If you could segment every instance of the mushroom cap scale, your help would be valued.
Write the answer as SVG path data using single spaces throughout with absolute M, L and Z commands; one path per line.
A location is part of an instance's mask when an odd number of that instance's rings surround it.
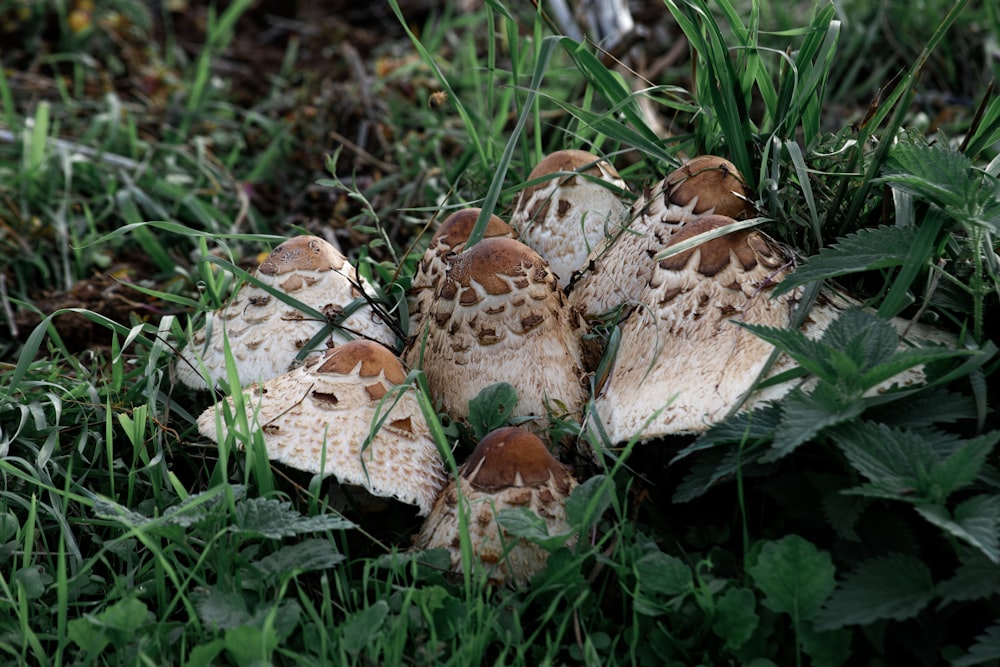
M 595 409 L 613 441 L 625 441 L 641 430 L 641 439 L 671 434 L 698 433 L 724 417 L 755 380 L 774 347 L 731 321 L 735 320 L 778 327 L 787 326 L 796 300 L 793 294 L 770 299 L 771 290 L 790 269 L 786 250 L 757 230 L 739 230 L 658 262 L 638 307 L 623 324 L 619 351 L 607 382 L 595 400 Z M 718 215 L 693 222 L 670 243 L 734 222 Z M 644 427 L 645 420 L 663 407 L 656 420 Z
M 401 388 L 397 381 L 406 377 L 400 361 L 376 342 L 360 340 L 342 344 L 289 373 L 248 388 L 244 399 L 247 420 L 260 430 L 269 458 L 305 471 L 335 475 L 341 483 L 360 485 L 376 496 L 389 497 L 420 507 L 420 515 L 427 515 L 445 479 L 443 464 L 412 388 Z M 220 404 L 206 410 L 198 419 L 199 432 L 216 442 L 228 436 L 225 422 L 218 428 Z M 385 417 L 379 430 L 371 433 L 376 417 Z M 232 397 L 227 400 L 231 412 L 234 404 Z
M 544 520 L 550 535 L 567 534 L 570 530 L 565 511 L 565 501 L 577 483 L 568 470 L 554 459 L 537 436 L 517 427 L 509 427 L 489 433 L 480 443 L 461 468 L 458 479 L 451 481 L 437 499 L 431 512 L 415 539 L 415 547 L 419 549 L 445 548 L 450 552 L 453 571 L 462 571 L 459 507 L 464 507 L 469 538 L 474 556 L 486 566 L 491 583 L 519 587 L 527 585 L 534 574 L 544 568 L 549 553 L 538 546 L 510 535 L 495 519 L 499 510 L 524 507 Z
M 447 271 L 447 265 L 445 259 L 449 254 L 461 252 L 470 235 L 481 212 L 480 208 L 466 208 L 453 213 L 446 218 L 432 237 L 426 250 L 420 261 L 407 294 L 407 302 L 409 314 L 409 335 L 414 338 L 419 337 L 423 330 L 426 317 L 436 289 Z M 488 221 L 483 238 L 502 237 L 516 238 L 516 232 L 498 216 L 492 214 Z
M 548 154 L 530 173 L 529 180 L 548 179 L 525 188 L 520 194 L 511 217 L 511 225 L 518 229 L 521 240 L 533 248 L 546 259 L 563 288 L 568 284 L 574 272 L 583 266 L 589 253 L 613 230 L 620 228 L 628 209 L 619 194 L 628 188 L 611 164 L 590 152 L 578 150 L 563 150 Z
M 438 289 L 430 309 L 426 339 L 413 340 L 403 356 L 413 368 L 421 357 L 432 395 L 455 420 L 468 417 L 468 402 L 487 386 L 505 381 L 517 388 L 519 400 L 515 416 L 545 417 L 547 400 L 564 405 L 569 413 L 576 414 L 586 398 L 581 376 L 579 325 L 542 257 L 522 243 L 508 238 L 491 238 L 449 258 L 449 270 Z
M 266 380 L 285 373 L 301 350 L 326 324 L 287 304 L 258 285 L 247 283 L 242 286 L 227 306 L 207 314 L 205 326 L 196 331 L 181 353 L 182 360 L 177 366 L 178 380 L 194 388 L 207 388 L 226 375 L 225 342 L 227 338 L 235 362 L 240 383 L 245 386 L 255 381 Z M 300 236 L 286 241 L 275 248 L 261 264 L 255 276 L 263 284 L 283 292 L 332 318 L 342 315 L 345 307 L 357 298 L 373 294 L 374 290 L 337 249 L 323 239 L 312 236 Z M 328 347 L 351 340 L 354 335 L 370 338 L 390 345 L 396 340 L 391 327 L 367 304 L 344 319 L 326 342 Z M 208 371 L 208 381 L 201 373 L 201 364 Z

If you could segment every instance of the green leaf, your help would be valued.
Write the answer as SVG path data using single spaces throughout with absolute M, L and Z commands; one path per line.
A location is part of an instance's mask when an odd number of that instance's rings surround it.
M 832 383 L 838 379 L 840 370 L 835 364 L 833 357 L 833 352 L 830 347 L 808 337 L 801 331 L 794 329 L 785 329 L 739 322 L 734 322 L 750 331 L 756 336 L 770 343 L 789 356 L 808 372 Z
M 347 618 L 340 626 L 342 640 L 344 650 L 350 654 L 357 655 L 367 648 L 372 641 L 378 636 L 389 614 L 389 606 L 385 600 L 377 600 L 371 605 Z
M 514 536 L 525 539 L 547 550 L 552 551 L 562 546 L 577 533 L 572 532 L 556 535 L 549 535 L 545 520 L 534 512 L 527 508 L 520 507 L 503 509 L 497 513 L 496 518 L 498 523 Z
M 863 412 L 864 404 L 860 398 L 846 398 L 828 383 L 820 382 L 810 394 L 797 388 L 790 392 L 781 402 L 782 410 L 782 421 L 775 433 L 771 449 L 762 457 L 762 461 L 775 461 L 787 455 L 806 442 L 813 439 L 823 430 L 855 419 Z
M 929 569 L 925 563 L 915 557 L 901 554 L 891 554 L 864 561 L 843 580 L 834 592 L 818 617 L 816 624 L 817 630 L 832 630 L 850 625 L 866 625 L 884 619 L 903 620 L 917 615 L 934 598 L 934 583 Z
M 819 280 L 823 280 L 857 272 L 889 268 L 901 265 L 905 260 L 916 237 L 915 229 L 911 227 L 880 226 L 875 228 L 866 228 L 838 239 L 834 244 L 826 246 L 778 284 L 774 291 L 775 296 L 789 292 L 795 288 Z
M 254 567 L 266 578 L 273 577 L 280 578 L 284 575 L 289 575 L 305 572 L 322 570 L 334 567 L 345 560 L 345 556 L 337 551 L 336 547 L 330 540 L 319 538 L 311 538 L 295 544 L 287 545 L 253 563 Z
M 225 648 L 232 658 L 233 663 L 242 667 L 261 667 L 271 664 L 272 654 L 279 645 L 280 640 L 274 628 L 270 626 L 260 628 L 253 625 L 241 625 L 226 632 L 224 639 Z
M 726 648 L 736 650 L 748 640 L 759 625 L 759 618 L 756 612 L 756 599 L 754 594 L 751 590 L 743 588 L 729 588 L 715 603 L 715 614 L 712 624 L 712 630 L 717 636 L 725 641 Z
M 637 582 L 637 591 L 634 600 L 635 610 L 640 613 L 652 616 L 658 615 L 676 606 L 681 598 L 694 591 L 694 580 L 690 566 L 680 559 L 655 550 L 640 557 L 632 566 Z
M 846 628 L 824 632 L 818 632 L 807 626 L 801 629 L 800 635 L 804 652 L 811 658 L 811 667 L 838 667 L 846 663 L 851 656 L 851 646 L 852 632 Z
M 151 614 L 143 602 L 134 598 L 122 600 L 106 608 L 103 612 L 96 614 L 87 614 L 80 618 L 71 620 L 68 624 L 69 637 L 80 646 L 89 652 L 100 652 L 109 644 L 121 648 L 134 640 L 136 631 L 151 620 Z
M 895 328 L 888 321 L 860 308 L 848 308 L 838 315 L 821 336 L 822 343 L 837 351 L 845 353 L 862 371 L 866 371 L 889 359 L 896 351 L 899 344 L 899 336 Z
M 285 502 L 270 498 L 251 498 L 237 505 L 231 530 L 236 533 L 262 536 L 273 540 L 304 533 L 351 529 L 355 527 L 353 523 L 337 515 L 320 515 L 309 517 L 304 517 L 292 508 L 291 502 Z
M 866 413 L 874 421 L 897 427 L 919 428 L 942 423 L 951 423 L 963 419 L 972 419 L 976 417 L 975 405 L 971 397 L 949 391 L 944 388 L 937 387 L 926 389 L 903 400 L 894 401 L 888 404 L 869 409 Z
M 507 425 L 518 404 L 518 397 L 516 388 L 509 383 L 503 382 L 490 385 L 481 390 L 477 396 L 469 401 L 469 422 L 472 428 L 475 439 L 480 440 L 492 431 Z
M 962 153 L 937 145 L 933 146 L 908 142 L 900 142 L 892 146 L 883 167 L 884 176 L 874 182 L 886 182 L 895 188 L 922 198 L 943 208 L 963 206 L 970 184 L 979 180 L 971 169 L 972 161 Z
M 952 578 L 938 583 L 937 591 L 941 598 L 939 608 L 950 603 L 968 601 L 988 598 L 1000 593 L 1000 566 L 988 559 L 980 552 L 972 552 L 969 556 L 963 559 Z
M 219 630 L 228 630 L 249 623 L 252 615 L 248 611 L 245 598 L 239 592 L 219 590 L 213 586 L 193 594 L 192 598 L 200 620 L 208 627 Z
M 969 544 L 977 549 L 995 564 L 1000 564 L 1000 495 L 987 495 L 983 494 L 972 497 L 958 505 L 953 514 L 949 515 L 947 509 L 939 505 L 916 507 L 917 512 L 928 521 Z
M 566 502 L 566 508 L 567 522 L 575 529 L 582 531 L 589 525 L 599 519 L 611 504 L 614 490 L 614 481 L 606 475 L 596 475 L 575 487 Z
M 796 627 L 813 619 L 835 587 L 835 568 L 829 553 L 817 549 L 812 543 L 797 535 L 791 534 L 778 541 L 769 541 L 761 548 L 756 563 L 748 570 L 755 584 L 764 595 L 763 604 L 773 611 L 790 614 Z
M 994 624 L 985 630 L 983 634 L 977 636 L 976 641 L 969 649 L 966 655 L 951 662 L 951 667 L 966 667 L 1000 659 L 1000 624 Z
M 47 587 L 53 582 L 53 577 L 43 570 L 42 566 L 38 565 L 27 566 L 14 572 L 11 578 L 12 583 L 20 590 L 20 592 L 26 599 L 31 600 L 37 599 L 43 596 Z

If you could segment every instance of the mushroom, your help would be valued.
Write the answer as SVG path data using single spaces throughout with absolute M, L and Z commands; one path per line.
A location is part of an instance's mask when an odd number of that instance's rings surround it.
M 548 178 L 542 182 L 525 188 L 520 194 L 511 217 L 511 225 L 517 229 L 522 241 L 534 249 L 549 262 L 550 268 L 558 276 L 560 287 L 565 288 L 574 272 L 583 266 L 589 253 L 613 230 L 619 229 L 628 210 L 619 195 L 628 188 L 613 166 L 593 153 L 580 150 L 560 150 L 546 156 L 529 174 L 529 181 Z
M 443 464 L 412 387 L 401 386 L 407 376 L 399 359 L 385 347 L 370 340 L 350 341 L 309 359 L 306 364 L 288 373 L 247 388 L 243 404 L 251 429 L 259 429 L 269 458 L 301 470 L 335 476 L 341 483 L 363 486 L 371 495 L 394 498 L 419 507 L 420 516 L 426 516 L 445 480 Z M 197 420 L 200 433 L 217 442 L 224 441 L 230 431 L 223 412 L 233 412 L 235 400 L 231 397 L 205 411 Z
M 671 236 L 688 222 L 713 214 L 745 217 L 748 209 L 743 177 L 732 163 L 720 157 L 707 155 L 694 158 L 645 191 L 632 207 L 629 223 L 596 247 L 589 257 L 585 269 L 575 276 L 567 290 L 569 302 L 588 316 L 595 316 L 638 299 L 654 269 L 654 257 L 667 246 Z
M 412 341 L 402 356 L 411 368 L 423 368 L 433 397 L 453 419 L 466 419 L 469 414 L 469 401 L 488 385 L 507 381 L 517 389 L 519 400 L 513 416 L 536 418 L 525 427 L 544 431 L 547 408 L 569 415 L 577 415 L 586 398 L 580 361 L 580 322 L 569 308 L 552 272 L 543 258 L 521 242 L 503 237 L 485 239 L 459 254 L 447 257 L 449 268 L 430 305 L 427 335 Z
M 196 389 L 208 388 L 226 376 L 225 341 L 229 344 L 241 385 L 272 378 L 286 372 L 304 346 L 324 329 L 326 322 L 311 317 L 286 303 L 259 286 L 249 283 L 242 286 L 228 305 L 207 315 L 205 326 L 196 332 L 181 353 L 181 361 L 177 366 L 177 378 L 185 384 Z M 278 290 L 323 313 L 330 319 L 343 316 L 348 305 L 360 298 L 370 299 L 374 289 L 333 245 L 321 238 L 313 236 L 299 236 L 279 244 L 258 267 L 255 277 L 263 284 Z M 389 345 L 394 344 L 395 335 L 391 327 L 375 312 L 370 303 L 366 303 L 338 323 L 325 342 L 327 347 L 351 340 L 355 336 L 373 339 Z
M 426 250 L 419 263 L 407 296 L 409 320 L 409 334 L 411 338 L 419 338 L 423 332 L 427 313 L 436 288 L 447 270 L 445 259 L 448 254 L 461 252 L 473 229 L 481 212 L 480 208 L 466 208 L 453 213 L 446 218 L 432 237 Z M 498 237 L 502 236 L 516 239 L 517 235 L 513 228 L 496 215 L 490 215 L 484 233 L 484 238 Z
M 496 521 L 498 511 L 510 508 L 526 508 L 544 519 L 549 536 L 568 534 L 571 530 L 566 520 L 565 501 L 577 483 L 569 471 L 554 458 L 536 435 L 516 427 L 505 427 L 487 434 L 460 468 L 458 480 L 450 481 L 435 502 L 433 509 L 415 538 L 415 547 L 419 549 L 445 548 L 450 552 L 452 570 L 462 572 L 459 507 L 463 508 L 472 554 L 486 566 L 490 583 L 520 587 L 527 585 L 534 574 L 544 568 L 548 557 L 546 550 L 521 538 L 514 537 Z
M 622 442 L 639 433 L 641 440 L 668 434 L 697 433 L 723 418 L 753 383 L 774 347 L 730 320 L 779 327 L 787 326 L 797 299 L 793 293 L 770 299 L 771 292 L 791 268 L 789 253 L 761 231 L 743 229 L 729 233 L 656 262 L 648 286 L 639 296 L 640 305 L 622 324 L 620 345 L 609 378 L 594 400 L 595 418 L 601 419 L 612 442 Z M 733 224 L 734 219 L 713 215 L 689 223 L 670 237 L 668 248 L 700 234 Z

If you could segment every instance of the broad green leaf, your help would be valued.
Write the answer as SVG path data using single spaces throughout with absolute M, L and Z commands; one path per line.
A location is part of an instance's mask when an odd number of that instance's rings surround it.
M 812 543 L 797 535 L 791 534 L 777 541 L 769 541 L 761 548 L 756 563 L 748 570 L 754 582 L 764 595 L 763 604 L 774 612 L 790 614 L 796 627 L 813 619 L 835 587 L 835 569 L 830 554 L 815 547 Z
M 938 505 L 920 506 L 915 508 L 925 519 L 976 548 L 995 564 L 1000 564 L 1000 496 L 983 494 L 972 497 L 958 505 L 951 516 L 945 508 Z
M 200 620 L 208 627 L 220 630 L 228 630 L 249 623 L 251 619 L 244 596 L 234 591 L 224 591 L 211 587 L 191 595 Z
M 938 583 L 937 588 L 938 593 L 941 597 L 940 607 L 955 602 L 961 602 L 988 598 L 1000 594 L 1000 567 L 985 556 L 980 552 L 972 552 L 957 568 L 953 577 Z
M 847 399 L 834 387 L 821 381 L 810 394 L 796 388 L 781 401 L 783 410 L 781 423 L 775 433 L 771 448 L 761 459 L 766 462 L 777 460 L 787 455 L 803 444 L 812 439 L 825 429 L 853 420 L 859 416 L 865 407 L 861 398 Z
M 797 287 L 818 280 L 822 280 L 857 272 L 889 268 L 901 265 L 909 253 L 916 234 L 913 227 L 880 226 L 875 228 L 866 228 L 838 239 L 835 243 L 820 250 L 818 254 L 809 258 L 790 275 L 785 278 L 774 290 L 774 296 L 786 293 Z
M 596 475 L 575 487 L 566 502 L 566 513 L 568 523 L 576 529 L 581 530 L 598 519 L 611 504 L 614 490 L 614 481 L 606 475 Z
M 342 530 L 354 528 L 354 524 L 340 516 L 332 515 L 320 515 L 309 517 L 304 517 L 292 508 L 291 502 L 285 502 L 270 498 L 251 498 L 237 505 L 232 528 L 233 532 L 256 535 L 274 539 L 305 533 L 333 530 Z
M 517 508 L 506 508 L 497 513 L 497 522 L 514 536 L 525 539 L 550 551 L 554 550 L 562 546 L 576 534 L 572 532 L 550 536 L 545 520 L 539 515 L 527 508 L 519 507 Z
M 720 638 L 724 640 L 727 648 L 731 650 L 736 650 L 748 640 L 756 629 L 759 623 L 759 617 L 756 612 L 756 599 L 754 594 L 751 590 L 743 588 L 729 588 L 715 603 L 715 614 L 712 624 L 712 631 Z
M 311 538 L 294 544 L 290 544 L 282 547 L 275 552 L 255 561 L 252 566 L 265 577 L 279 577 L 296 573 L 328 569 L 336 566 L 344 560 L 345 556 L 337 551 L 336 547 L 330 540 L 319 538 Z
M 892 186 L 943 207 L 961 207 L 969 189 L 970 181 L 977 180 L 971 168 L 971 160 L 962 153 L 946 148 L 901 141 L 892 147 L 883 166 L 884 176 L 875 182 L 888 182 Z
M 905 400 L 898 400 L 869 409 L 865 415 L 875 421 L 884 423 L 888 426 L 918 428 L 944 423 L 951 423 L 963 419 L 973 419 L 976 415 L 975 404 L 971 397 L 949 391 L 944 388 L 928 388 L 916 394 L 907 396 Z
M 475 440 L 480 440 L 493 430 L 507 425 L 509 419 L 513 414 L 518 402 L 517 390 L 513 385 L 505 382 L 490 385 L 481 390 L 477 396 L 469 401 L 469 422 L 472 427 Z
M 951 662 L 951 667 L 967 667 L 982 664 L 1000 659 L 1000 624 L 995 624 L 986 629 L 984 633 L 977 636 L 976 641 L 969 649 L 966 655 Z
M 758 447 L 751 450 L 736 448 L 717 448 L 700 452 L 689 471 L 678 485 L 673 496 L 673 503 L 684 503 L 698 498 L 723 480 L 732 480 L 761 458 L 762 450 Z
M 151 620 L 151 614 L 143 601 L 133 598 L 118 601 L 98 614 L 87 614 L 68 623 L 68 631 L 71 639 L 89 652 L 99 652 L 109 644 L 118 648 L 122 647 L 134 640 L 136 631 Z
M 20 590 L 20 594 L 29 600 L 34 600 L 43 596 L 47 588 L 53 581 L 53 577 L 45 571 L 43 567 L 39 565 L 32 565 L 20 569 L 14 572 L 11 577 L 11 582 Z
M 832 630 L 850 625 L 865 625 L 884 619 L 901 620 L 914 617 L 934 598 L 934 583 L 929 569 L 925 563 L 912 556 L 900 554 L 890 554 L 865 561 L 844 578 L 832 595 L 817 619 L 816 626 L 817 630 Z
M 280 646 L 280 639 L 274 628 L 270 626 L 260 628 L 253 625 L 241 625 L 227 631 L 224 638 L 225 647 L 232 659 L 233 664 L 250 666 L 261 665 L 270 665 L 273 652 Z
M 899 335 L 893 326 L 886 320 L 859 308 L 847 308 L 828 327 L 821 336 L 821 342 L 834 350 L 845 353 L 864 372 L 891 358 L 899 344 Z
M 691 567 L 679 558 L 656 551 L 644 555 L 635 562 L 634 570 L 640 592 L 652 596 L 661 595 L 669 597 L 684 595 L 692 591 L 694 584 Z
M 833 354 L 829 346 L 825 345 L 819 341 L 812 340 L 799 330 L 778 328 L 738 322 L 735 323 L 749 330 L 756 336 L 770 343 L 787 354 L 808 372 L 830 382 L 835 382 L 839 376 L 838 369 L 833 360 Z
M 341 634 L 344 650 L 350 654 L 357 655 L 367 648 L 373 639 L 378 636 L 389 614 L 389 604 L 384 600 L 377 600 L 371 605 L 347 618 L 339 627 Z
M 780 423 L 781 415 L 780 406 L 776 403 L 769 404 L 732 415 L 723 421 L 713 425 L 692 444 L 684 448 L 670 462 L 674 463 L 693 454 L 715 448 L 721 445 L 730 444 L 751 444 L 769 440 Z
M 838 667 L 846 663 L 851 656 L 852 633 L 847 627 L 831 631 L 817 632 L 810 625 L 801 629 L 800 636 L 804 652 L 811 658 L 811 667 Z

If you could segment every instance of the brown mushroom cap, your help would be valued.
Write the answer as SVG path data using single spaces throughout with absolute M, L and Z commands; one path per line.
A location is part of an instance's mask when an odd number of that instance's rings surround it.
M 664 178 L 665 189 L 671 204 L 684 207 L 694 203 L 692 210 L 695 214 L 715 214 L 739 219 L 747 216 L 749 205 L 744 179 L 734 164 L 728 160 L 714 155 L 702 155 L 692 159 Z
M 549 553 L 538 546 L 512 536 L 496 521 L 496 514 L 506 508 L 526 508 L 544 519 L 549 535 L 567 534 L 570 530 L 565 514 L 565 502 L 577 482 L 568 471 L 551 456 L 538 437 L 517 427 L 507 427 L 486 435 L 462 466 L 459 478 L 449 483 L 437 499 L 431 512 L 415 539 L 415 546 L 420 549 L 445 548 L 450 552 L 453 571 L 462 571 L 459 506 L 466 512 L 466 525 L 474 556 L 487 568 L 490 581 L 498 585 L 523 586 L 545 565 Z
M 549 176 L 548 180 L 527 187 L 520 193 L 510 223 L 518 230 L 521 240 L 541 254 L 557 277 L 562 288 L 568 284 L 574 271 L 582 267 L 589 253 L 608 235 L 619 228 L 628 209 L 619 196 L 628 187 L 613 166 L 593 153 L 580 150 L 561 150 L 548 155 L 531 171 L 529 181 Z
M 546 417 L 546 403 L 555 410 L 562 406 L 569 415 L 577 414 L 585 398 L 580 359 L 579 323 L 570 310 L 547 264 L 537 253 L 518 241 L 505 238 L 484 239 L 473 247 L 449 258 L 449 268 L 430 307 L 426 340 L 417 337 L 403 354 L 410 368 L 422 364 L 433 396 L 455 420 L 468 417 L 468 402 L 486 386 L 506 381 L 517 388 L 519 399 L 515 416 Z M 539 420 L 532 427 L 545 428 Z
M 182 359 L 177 366 L 177 378 L 192 388 L 207 388 L 226 376 L 225 343 L 227 339 L 237 368 L 237 374 L 242 385 L 275 377 L 286 372 L 300 351 L 326 324 L 287 304 L 261 287 L 248 283 L 241 287 L 228 305 L 207 315 L 205 327 L 195 332 L 181 354 Z M 261 264 L 256 274 L 258 280 L 331 317 L 339 316 L 348 304 L 366 294 L 373 294 L 374 290 L 339 251 L 324 239 L 313 236 L 300 236 L 284 242 L 275 248 Z M 394 332 L 369 305 L 365 305 L 343 320 L 340 329 L 335 329 L 325 343 L 326 348 L 350 340 L 356 336 L 371 338 L 390 345 L 396 341 Z M 202 363 L 208 374 L 207 380 L 202 374 Z
M 791 269 L 789 253 L 767 236 L 756 230 L 738 230 L 658 262 L 637 308 L 624 323 L 618 354 L 608 380 L 595 401 L 595 409 L 613 441 L 626 441 L 641 430 L 643 439 L 664 435 L 700 432 L 725 416 L 752 384 L 773 348 L 731 320 L 779 327 L 788 326 L 795 303 L 794 294 L 770 299 L 771 290 Z M 736 222 L 731 219 L 713 216 L 692 222 L 668 243 L 668 247 L 703 232 Z M 663 407 L 658 417 L 644 427 L 645 420 Z
M 426 317 L 436 289 L 447 271 L 445 259 L 448 254 L 461 252 L 470 235 L 481 212 L 480 208 L 466 208 L 453 213 L 446 218 L 434 234 L 420 262 L 407 295 L 407 302 L 409 314 L 409 335 L 414 339 L 422 334 Z M 496 215 L 491 215 L 484 232 L 484 238 L 502 237 L 515 238 L 517 235 L 513 228 Z
M 248 388 L 243 400 L 247 419 L 261 433 L 269 458 L 308 472 L 334 474 L 341 483 L 359 485 L 375 496 L 390 497 L 419 506 L 421 515 L 427 515 L 445 479 L 443 464 L 413 389 L 397 387 L 406 378 L 401 363 L 391 352 L 373 341 L 359 340 L 342 344 L 289 373 Z M 199 432 L 218 443 L 228 436 L 228 425 L 221 420 L 220 404 L 205 411 L 198 419 Z M 376 417 L 386 416 L 380 429 L 371 434 Z M 402 394 L 381 400 L 393 390 Z M 231 413 L 235 401 L 226 398 Z

